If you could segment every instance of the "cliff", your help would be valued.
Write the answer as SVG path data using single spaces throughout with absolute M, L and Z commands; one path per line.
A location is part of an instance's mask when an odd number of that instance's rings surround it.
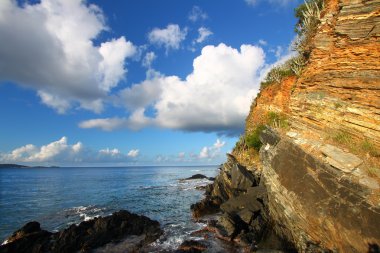
M 380 252 L 380 78 L 380 0 L 333 0 L 325 2 L 319 25 L 309 41 L 310 53 L 299 75 L 288 75 L 279 81 L 264 87 L 253 103 L 246 121 L 246 131 L 223 166 L 213 185 L 208 188 L 205 199 L 192 207 L 195 218 L 221 210 L 222 214 L 216 227 L 221 238 L 245 244 L 249 251 L 272 250 L 307 252 Z

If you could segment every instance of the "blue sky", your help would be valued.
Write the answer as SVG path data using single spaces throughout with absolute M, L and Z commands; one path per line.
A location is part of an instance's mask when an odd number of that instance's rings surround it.
M 251 102 L 258 92 L 260 81 L 272 66 L 287 59 L 292 53 L 288 48 L 294 38 L 294 8 L 302 1 L 294 0 L 231 0 L 207 1 L 185 0 L 94 1 L 68 0 L 21 1 L 2 0 L 0 4 L 0 113 L 1 117 L 0 134 L 0 163 L 12 163 L 72 166 L 104 165 L 205 164 L 218 164 L 224 161 L 226 152 L 231 151 L 239 135 L 243 132 L 245 119 Z

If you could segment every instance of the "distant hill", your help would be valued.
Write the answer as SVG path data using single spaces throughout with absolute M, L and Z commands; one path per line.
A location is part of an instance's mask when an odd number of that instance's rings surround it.
M 0 168 L 57 168 L 60 166 L 30 166 L 15 164 L 0 164 Z
M 0 168 L 28 168 L 29 166 L 22 165 L 16 164 L 0 164 Z

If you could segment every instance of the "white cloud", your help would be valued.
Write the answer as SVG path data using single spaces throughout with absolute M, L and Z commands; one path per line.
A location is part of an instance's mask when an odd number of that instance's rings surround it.
M 262 39 L 260 39 L 258 43 L 260 44 L 258 45 L 266 46 L 267 45 L 267 41 L 266 41 Z
M 240 133 L 244 127 L 244 121 L 248 113 L 252 99 L 258 93 L 261 74 L 266 65 L 264 61 L 265 54 L 261 48 L 250 45 L 242 45 L 239 51 L 223 44 L 216 46 L 207 46 L 203 48 L 201 54 L 193 62 L 193 72 L 183 80 L 176 76 L 156 75 L 152 78 L 135 85 L 120 92 L 118 103 L 124 103 L 125 107 L 133 112 L 132 117 L 124 118 L 95 119 L 80 123 L 80 127 L 87 128 L 97 127 L 106 130 L 111 130 L 124 127 L 135 128 L 151 125 L 167 128 L 189 131 L 217 132 L 221 134 L 230 134 L 235 135 Z M 143 111 L 148 107 L 155 109 L 155 117 L 145 117 Z
M 0 153 L 0 162 L 5 163 L 13 163 L 46 164 L 64 164 L 87 163 L 121 162 L 127 162 L 131 161 L 131 158 L 135 158 L 139 155 L 139 150 L 131 150 L 128 154 L 124 154 L 116 148 L 108 148 L 95 151 L 84 147 L 84 145 L 80 142 L 73 144 L 69 144 L 67 137 L 62 137 L 62 138 L 40 147 L 30 144 L 17 148 L 8 153 Z
M 185 158 L 185 152 L 181 152 L 178 154 L 178 158 L 181 159 Z
M 208 15 L 198 6 L 193 6 L 193 7 L 188 16 L 189 20 L 192 20 L 190 21 L 195 22 L 199 20 L 204 20 L 208 18 Z
M 123 79 L 127 71 L 124 65 L 126 59 L 132 56 L 136 51 L 135 47 L 123 37 L 104 42 L 97 46 L 93 42 L 100 33 L 109 29 L 105 23 L 105 18 L 100 8 L 92 4 L 88 4 L 83 0 L 44 0 L 39 3 L 33 4 L 26 3 L 19 7 L 16 1 L 8 0 L 2 0 L 0 6 L 0 80 L 8 80 L 33 89 L 37 91 L 43 103 L 55 109 L 60 113 L 64 113 L 74 105 L 78 105 L 83 108 L 99 112 L 103 109 L 103 100 L 107 93 Z
M 112 149 L 107 148 L 105 149 L 99 150 L 99 153 L 112 156 L 117 156 L 121 154 L 121 152 L 117 149 L 116 148 Z
M 201 43 L 207 39 L 207 38 L 213 34 L 209 29 L 204 27 L 200 27 L 198 30 L 199 34 L 198 38 L 195 40 L 197 43 Z
M 8 154 L 4 153 L 0 154 L 0 161 L 5 162 L 45 162 L 54 161 L 57 159 L 62 159 L 64 160 L 73 157 L 81 152 L 83 148 L 81 143 L 79 142 L 73 145 L 68 145 L 66 136 L 61 138 L 61 139 L 40 147 L 37 147 L 31 144 L 26 145 L 16 149 L 9 153 Z
M 222 147 L 224 147 L 226 143 L 224 142 L 226 141 L 222 141 L 219 139 L 217 139 L 215 143 L 212 146 L 208 147 L 206 146 L 202 148 L 199 154 L 199 158 L 202 159 L 212 159 L 216 157 L 220 156 Z
M 139 150 L 137 149 L 133 149 L 129 151 L 127 155 L 129 157 L 136 158 L 139 154 Z
M 156 58 L 157 57 L 154 52 L 150 52 L 146 53 L 143 59 L 142 64 L 143 66 L 147 68 L 151 68 L 151 66 L 153 62 Z
M 170 24 L 165 28 L 161 29 L 157 28 L 155 28 L 148 34 L 148 38 L 150 42 L 150 43 L 165 47 L 167 52 L 171 49 L 179 49 L 180 45 L 180 44 L 186 37 L 187 33 L 187 29 L 180 30 L 182 29 L 176 24 Z
M 225 147 L 226 142 L 224 141 L 219 140 L 221 139 L 217 139 L 215 143 L 214 142 L 213 147 L 216 149 L 221 149 L 224 145 Z
M 115 39 L 114 40 L 103 43 L 102 42 L 98 52 L 102 55 L 103 59 L 99 64 L 99 70 L 103 75 L 101 79 L 103 80 L 101 88 L 107 91 L 116 86 L 121 79 L 123 79 L 127 71 L 124 67 L 124 62 L 125 58 L 132 57 L 137 51 L 133 44 L 125 39 L 125 37 L 120 37 L 119 39 Z
M 209 148 L 207 147 L 203 147 L 201 151 L 200 150 L 199 158 L 209 158 Z

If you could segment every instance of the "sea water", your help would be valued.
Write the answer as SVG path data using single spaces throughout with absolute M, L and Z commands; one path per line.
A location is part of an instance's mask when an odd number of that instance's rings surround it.
M 169 250 L 176 248 L 185 240 L 190 238 L 191 233 L 202 228 L 203 224 L 195 223 L 191 218 L 190 205 L 202 199 L 203 191 L 197 190 L 195 187 L 210 184 L 210 180 L 204 179 L 181 181 L 179 180 L 200 173 L 212 178 L 217 174 L 219 166 L 179 167 L 170 166 L 166 167 L 100 167 L 44 168 L 0 168 L 0 241 L 4 240 L 27 222 L 34 220 L 40 222 L 42 228 L 51 231 L 57 231 L 67 227 L 95 217 L 108 215 L 121 209 L 125 209 L 138 214 L 142 214 L 159 221 L 164 231 L 164 235 L 156 243 L 157 247 Z

